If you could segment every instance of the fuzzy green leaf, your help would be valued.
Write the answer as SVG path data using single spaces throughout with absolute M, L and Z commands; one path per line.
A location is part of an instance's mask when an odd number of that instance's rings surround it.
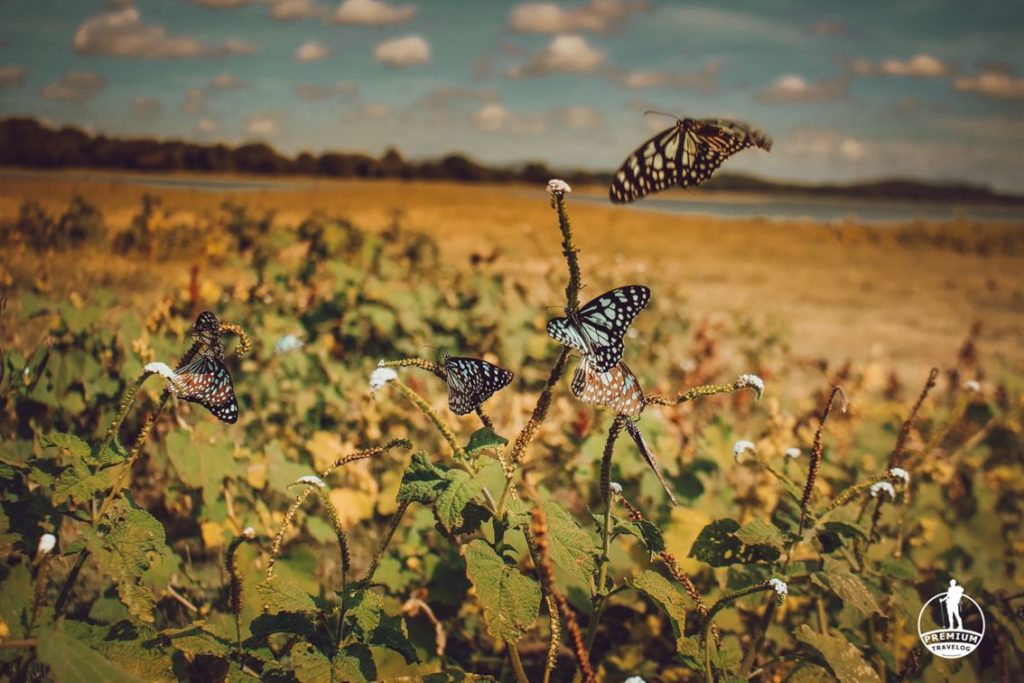
M 739 563 L 747 564 L 762 561 L 772 561 L 780 555 L 778 549 L 763 545 L 745 545 L 736 534 L 740 529 L 740 525 L 735 520 L 727 518 L 718 520 L 704 527 L 693 544 L 690 556 L 715 567 L 721 567 Z
M 484 449 L 498 449 L 503 447 L 508 444 L 508 439 L 497 434 L 491 430 L 485 427 L 478 430 L 472 434 L 468 443 L 465 448 L 466 455 L 471 455 L 477 451 Z
M 734 534 L 746 546 L 766 546 L 780 550 L 784 548 L 785 540 L 781 532 L 776 526 L 760 518 L 753 518 Z
M 189 487 L 202 490 L 204 504 L 209 507 L 221 497 L 224 480 L 233 477 L 237 472 L 235 461 L 232 455 L 233 449 L 232 442 L 224 438 L 217 439 L 212 446 L 208 443 L 209 439 L 200 439 L 197 444 L 187 433 L 179 431 L 169 433 L 166 439 L 166 453 L 181 481 Z
M 654 524 L 647 520 L 642 519 L 636 521 L 612 516 L 612 529 L 613 535 L 629 535 L 639 539 L 650 554 L 658 554 L 666 548 L 661 530 Z M 603 525 L 603 518 L 598 522 Z
M 340 650 L 333 658 L 332 665 L 334 680 L 357 683 L 376 680 L 378 676 L 373 657 L 368 647 L 359 643 L 353 643 Z
M 317 609 L 312 599 L 301 586 L 282 576 L 274 575 L 271 579 L 262 581 L 256 586 L 256 591 L 259 596 L 263 611 L 272 614 L 280 612 L 313 612 Z
M 489 634 L 494 638 L 515 643 L 533 626 L 538 614 L 541 595 L 540 587 L 535 580 L 520 573 L 516 566 L 508 564 L 483 539 L 475 539 L 461 548 L 467 567 L 467 575 L 473 585 L 477 599 L 482 607 Z
M 794 632 L 796 639 L 810 646 L 820 654 L 840 683 L 881 683 L 875 669 L 865 659 L 860 651 L 843 637 L 826 635 L 818 633 L 805 624 L 801 624 Z
M 647 570 L 636 577 L 632 582 L 633 587 L 646 595 L 656 603 L 669 618 L 676 641 L 677 652 L 683 653 L 687 598 L 678 588 L 663 576 L 653 571 Z
M 61 505 L 69 501 L 76 504 L 84 504 L 93 498 L 96 494 L 109 490 L 116 482 L 121 470 L 119 467 L 107 467 L 95 472 L 82 460 L 73 460 L 69 466 L 63 470 L 54 483 L 52 498 L 55 505 Z
M 852 607 L 866 617 L 873 613 L 884 614 L 874 597 L 862 581 L 848 570 L 836 563 L 828 563 L 824 572 L 815 572 L 811 578 L 813 583 L 824 589 L 830 590 L 842 600 L 844 604 Z
M 203 654 L 221 657 L 228 657 L 233 649 L 233 644 L 209 630 L 202 619 L 183 628 L 166 630 L 161 633 L 170 639 L 173 646 L 177 649 L 190 655 Z
M 78 437 L 71 434 L 56 432 L 45 434 L 40 437 L 40 445 L 44 447 L 55 447 L 67 452 L 62 454 L 65 457 L 73 458 L 88 461 L 92 461 L 92 449 L 87 443 Z
M 399 502 L 418 502 L 429 505 L 434 503 L 440 494 L 447 486 L 446 470 L 430 462 L 427 458 L 426 454 L 421 452 L 413 455 L 411 460 L 403 475 L 397 498 Z
M 450 532 L 455 528 L 462 526 L 464 522 L 463 513 L 468 503 L 474 499 L 482 490 L 483 484 L 479 479 L 473 478 L 467 473 L 461 470 L 451 470 L 446 473 L 447 482 L 435 500 L 434 507 L 438 520 L 446 530 Z
M 548 535 L 550 547 L 550 557 L 555 566 L 568 574 L 574 581 L 588 586 L 592 583 L 595 570 L 597 549 L 590 535 L 580 527 L 570 514 L 554 501 L 544 503 L 544 510 L 548 525 Z
M 121 670 L 97 651 L 60 629 L 55 629 L 40 635 L 36 651 L 39 659 L 50 667 L 53 679 L 57 683 L 92 683 L 96 681 L 107 683 L 137 683 L 141 680 Z

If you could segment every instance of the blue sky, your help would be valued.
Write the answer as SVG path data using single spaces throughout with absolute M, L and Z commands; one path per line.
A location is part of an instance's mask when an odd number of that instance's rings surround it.
M 491 163 L 540 159 L 558 167 L 614 168 L 650 132 L 670 121 L 641 114 L 647 108 L 693 116 L 723 116 L 744 119 L 775 137 L 773 153 L 744 152 L 726 166 L 776 179 L 839 181 L 892 175 L 988 183 L 1005 190 L 1024 192 L 1024 4 L 1011 2 L 785 0 L 692 3 L 651 0 L 576 0 L 568 2 L 309 0 L 0 0 L 0 116 L 33 115 L 55 124 L 74 124 L 95 132 L 230 142 L 263 139 L 283 151 L 357 150 L 378 153 L 391 146 L 416 159 L 457 150 Z

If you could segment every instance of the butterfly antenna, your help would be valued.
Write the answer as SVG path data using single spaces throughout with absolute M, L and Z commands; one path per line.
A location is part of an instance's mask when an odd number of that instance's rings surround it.
M 663 116 L 674 119 L 678 121 L 679 117 L 675 115 L 663 112 L 652 110 L 646 110 L 643 115 L 658 115 Z

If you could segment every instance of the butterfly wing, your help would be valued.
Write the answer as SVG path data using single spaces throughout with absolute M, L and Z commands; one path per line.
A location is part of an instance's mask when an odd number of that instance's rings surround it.
M 444 362 L 448 391 L 449 407 L 456 415 L 465 415 L 475 410 L 492 395 L 509 384 L 515 375 L 511 372 L 481 359 L 462 357 L 447 357 Z
M 656 458 L 640 432 L 638 427 L 635 422 L 630 421 L 626 423 L 626 428 L 640 451 L 643 458 L 654 473 L 674 506 L 678 504 L 676 499 L 667 482 L 661 472 Z
M 203 355 L 177 370 L 178 379 L 174 383 L 177 394 L 182 399 L 202 405 L 221 421 L 228 423 L 236 423 L 239 412 L 230 374 L 221 359 L 213 356 Z
M 584 356 L 580 361 L 571 384 L 572 393 L 582 402 L 610 409 L 617 415 L 638 416 L 644 407 L 644 398 L 638 380 L 625 363 L 620 362 L 605 373 L 596 372 L 588 356 Z
M 626 159 L 614 175 L 609 191 L 609 198 L 614 203 L 626 203 L 634 201 L 650 193 L 662 190 L 676 184 L 680 167 L 683 162 L 681 157 L 683 126 L 679 123 L 660 132 L 643 143 Z
M 578 313 L 579 327 L 577 331 L 584 340 L 586 348 L 582 349 L 592 356 L 595 368 L 599 372 L 606 372 L 621 360 L 624 352 L 623 337 L 634 319 L 646 307 L 650 299 L 650 289 L 641 285 L 631 285 L 614 289 L 599 296 L 584 305 Z
M 688 128 L 686 135 L 688 140 L 686 148 L 692 148 L 689 142 L 692 138 L 693 153 L 679 179 L 679 185 L 684 188 L 700 185 L 707 181 L 726 159 L 740 151 L 754 146 L 770 151 L 772 144 L 771 138 L 762 132 L 742 122 L 724 119 L 706 119 L 702 120 L 687 120 Z
M 589 348 L 586 341 L 573 323 L 568 318 L 560 317 L 549 321 L 547 325 L 547 333 L 554 339 L 564 345 L 576 349 L 585 353 L 589 353 Z

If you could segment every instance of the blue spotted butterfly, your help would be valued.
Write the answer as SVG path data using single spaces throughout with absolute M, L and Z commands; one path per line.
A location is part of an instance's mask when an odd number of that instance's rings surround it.
M 221 421 L 234 424 L 238 419 L 239 411 L 231 377 L 223 361 L 225 349 L 220 341 L 220 323 L 212 312 L 205 311 L 200 314 L 187 334 L 200 345 L 197 356 L 193 360 L 178 367 L 175 372 L 177 376 L 172 384 L 178 397 L 184 400 L 202 405 Z
M 588 356 L 596 371 L 602 373 L 607 372 L 621 360 L 624 352 L 623 336 L 634 319 L 646 306 L 650 299 L 650 289 L 641 285 L 630 285 L 611 290 L 588 302 L 577 311 L 567 310 L 566 316 L 550 320 L 547 325 L 547 333 L 553 338 L 563 344 L 581 351 Z
M 636 377 L 624 362 L 620 362 L 605 372 L 598 372 L 588 356 L 582 356 L 571 383 L 571 391 L 581 402 L 610 409 L 614 414 L 635 417 L 640 414 L 644 406 L 644 396 Z
M 448 391 L 449 408 L 457 415 L 464 415 L 474 411 L 493 394 L 508 385 L 514 377 L 513 373 L 481 359 L 451 356 L 445 353 L 442 360 Z
M 647 140 L 632 153 L 615 173 L 609 191 L 609 198 L 614 203 L 629 203 L 646 195 L 674 186 L 686 188 L 700 185 L 707 181 L 726 159 L 744 149 L 755 146 L 770 152 L 772 139 L 761 131 L 742 122 L 724 119 L 699 119 L 677 118 L 676 123 Z

